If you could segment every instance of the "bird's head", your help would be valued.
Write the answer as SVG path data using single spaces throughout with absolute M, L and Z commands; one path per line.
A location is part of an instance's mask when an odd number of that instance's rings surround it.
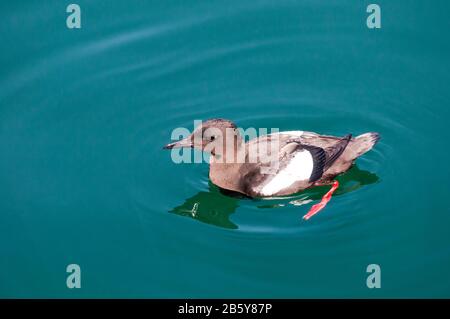
M 224 153 L 226 147 L 231 147 L 240 142 L 239 133 L 235 125 L 232 121 L 224 119 L 209 119 L 196 127 L 192 134 L 178 141 L 166 145 L 163 149 L 184 148 L 195 148 L 215 155 Z

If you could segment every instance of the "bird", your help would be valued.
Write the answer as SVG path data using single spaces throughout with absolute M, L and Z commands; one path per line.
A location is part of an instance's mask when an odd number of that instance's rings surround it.
M 307 131 L 284 131 L 267 134 L 252 139 L 246 142 L 234 122 L 226 119 L 216 118 L 207 120 L 194 129 L 191 135 L 164 146 L 163 149 L 186 148 L 195 148 L 211 154 L 210 161 L 209 177 L 212 183 L 222 189 L 239 193 L 252 198 L 264 198 L 291 195 L 315 186 L 333 185 L 332 189 L 325 196 L 317 209 L 320 210 L 327 202 L 338 185 L 335 177 L 349 170 L 357 158 L 372 149 L 381 137 L 377 132 L 370 132 L 354 137 L 350 134 L 340 137 L 315 133 Z

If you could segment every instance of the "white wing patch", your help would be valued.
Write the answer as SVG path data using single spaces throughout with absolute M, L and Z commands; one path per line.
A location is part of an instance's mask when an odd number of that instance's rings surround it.
M 312 173 L 313 169 L 313 160 L 312 156 L 310 152 L 306 150 L 300 151 L 293 157 L 285 168 L 277 173 L 277 175 L 264 186 L 261 191 L 261 194 L 265 196 L 269 196 L 273 195 L 290 186 L 295 182 L 309 179 Z
M 281 131 L 283 132 L 279 132 L 278 134 L 291 135 L 297 137 L 299 137 L 303 135 L 304 131 Z

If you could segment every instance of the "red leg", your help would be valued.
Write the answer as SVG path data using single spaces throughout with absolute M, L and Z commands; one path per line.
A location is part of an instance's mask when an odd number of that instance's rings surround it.
M 330 200 L 332 195 L 339 185 L 338 181 L 334 181 L 333 184 L 332 188 L 323 196 L 321 202 L 317 204 L 313 205 L 307 214 L 303 216 L 303 219 L 307 220 L 311 217 L 316 214 L 325 207 Z

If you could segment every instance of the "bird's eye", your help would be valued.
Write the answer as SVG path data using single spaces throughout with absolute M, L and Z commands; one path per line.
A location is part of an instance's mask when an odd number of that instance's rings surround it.
M 210 139 L 210 141 L 214 141 L 215 140 L 215 136 L 211 136 Z

